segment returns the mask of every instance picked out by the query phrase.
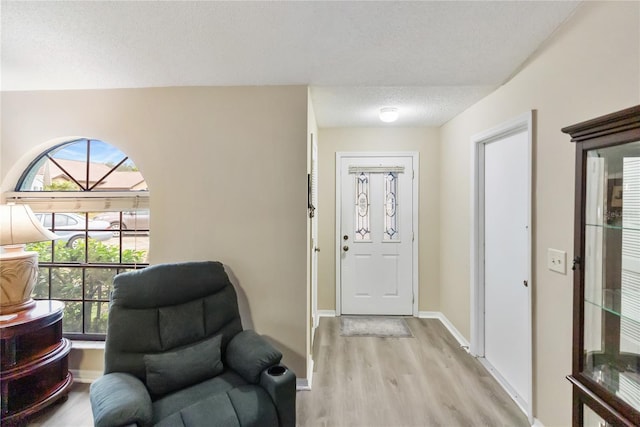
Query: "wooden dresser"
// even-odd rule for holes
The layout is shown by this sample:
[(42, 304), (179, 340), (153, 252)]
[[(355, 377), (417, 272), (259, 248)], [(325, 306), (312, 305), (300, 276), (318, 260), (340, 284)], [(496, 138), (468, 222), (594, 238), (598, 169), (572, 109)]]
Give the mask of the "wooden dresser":
[(18, 424), (25, 418), (60, 399), (67, 397), (68, 389), (72, 382), (72, 376), (68, 370), (68, 357), (71, 347), (70, 341), (62, 337), (62, 321), (64, 304), (58, 301), (37, 301), (32, 308), (15, 313), (15, 317), (11, 315), (0, 316), (0, 343), (1, 365), (0, 381), (1, 389), (1, 405), (0, 424), (5, 425)]

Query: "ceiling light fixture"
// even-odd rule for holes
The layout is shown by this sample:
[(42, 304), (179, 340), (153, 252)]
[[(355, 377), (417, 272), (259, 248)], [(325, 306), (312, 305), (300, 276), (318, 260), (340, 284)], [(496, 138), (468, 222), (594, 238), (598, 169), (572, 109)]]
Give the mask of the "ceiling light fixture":
[(398, 109), (394, 107), (382, 107), (379, 112), (379, 116), (380, 120), (387, 123), (396, 121), (397, 120), (399, 115), (398, 113)]

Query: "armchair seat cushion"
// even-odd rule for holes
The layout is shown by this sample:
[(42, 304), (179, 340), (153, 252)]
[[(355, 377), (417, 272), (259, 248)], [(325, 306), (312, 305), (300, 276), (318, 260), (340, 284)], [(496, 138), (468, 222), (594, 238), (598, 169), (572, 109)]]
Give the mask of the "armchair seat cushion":
[(203, 426), (248, 427), (278, 426), (278, 416), (270, 397), (262, 387), (250, 384), (246, 384), (226, 391), (213, 394), (170, 415), (161, 420), (155, 425), (159, 427), (186, 427)]
[(215, 377), (186, 388), (174, 393), (169, 394), (157, 400), (152, 403), (153, 413), (153, 423), (155, 424), (166, 418), (199, 401), (205, 396), (212, 396), (225, 393), (246, 383), (239, 375), (232, 371), (227, 370)]

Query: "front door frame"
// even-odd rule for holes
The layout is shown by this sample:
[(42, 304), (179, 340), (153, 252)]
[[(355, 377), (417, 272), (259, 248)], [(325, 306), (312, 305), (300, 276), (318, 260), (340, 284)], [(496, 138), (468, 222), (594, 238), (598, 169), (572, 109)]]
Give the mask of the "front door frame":
[(343, 159), (348, 158), (385, 157), (387, 158), (398, 157), (411, 157), (412, 161), (412, 195), (413, 201), (412, 224), (413, 229), (412, 244), (412, 278), (413, 300), (412, 309), (414, 318), (418, 316), (419, 284), (418, 276), (419, 244), (419, 230), (418, 226), (419, 212), (419, 193), (418, 189), (419, 175), (419, 152), (336, 152), (336, 181), (335, 193), (336, 197), (335, 204), (335, 238), (334, 242), (335, 258), (335, 266), (336, 274), (335, 278), (336, 290), (336, 316), (342, 315), (341, 292), (341, 229), (342, 189), (341, 164)]
[(475, 135), (471, 139), (472, 156), (471, 195), (472, 214), (471, 219), (471, 293), (471, 332), (470, 353), (482, 362), (485, 355), (485, 317), (484, 252), (484, 145), (492, 142), (523, 131), (527, 131), (528, 145), (528, 175), (529, 179), (528, 234), (529, 257), (528, 272), (528, 339), (529, 355), (527, 366), (529, 401), (525, 402), (517, 398), (504, 379), (492, 372), (500, 384), (505, 388), (527, 416), (530, 422), (533, 423), (533, 333), (532, 290), (533, 284), (532, 265), (533, 242), (532, 233), (533, 182), (533, 111), (529, 111), (513, 119), (495, 127)]

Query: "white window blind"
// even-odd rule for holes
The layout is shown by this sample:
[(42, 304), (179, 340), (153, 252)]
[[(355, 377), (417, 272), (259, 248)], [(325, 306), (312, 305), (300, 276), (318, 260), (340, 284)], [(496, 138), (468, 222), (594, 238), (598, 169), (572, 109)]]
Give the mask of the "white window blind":
[(149, 192), (72, 192), (65, 191), (59, 192), (45, 191), (47, 192), (11, 192), (5, 193), (5, 203), (28, 204), (34, 212), (88, 212), (121, 211), (144, 209), (149, 209)]
[(404, 166), (349, 166), (348, 170), (349, 174), (372, 173), (404, 173)]
[[(623, 158), (623, 211), (621, 297), (621, 337), (620, 350), (633, 353), (640, 353), (640, 157)], [(640, 390), (637, 390), (638, 396), (640, 396)]]

